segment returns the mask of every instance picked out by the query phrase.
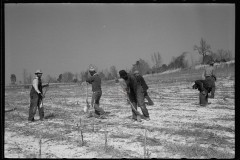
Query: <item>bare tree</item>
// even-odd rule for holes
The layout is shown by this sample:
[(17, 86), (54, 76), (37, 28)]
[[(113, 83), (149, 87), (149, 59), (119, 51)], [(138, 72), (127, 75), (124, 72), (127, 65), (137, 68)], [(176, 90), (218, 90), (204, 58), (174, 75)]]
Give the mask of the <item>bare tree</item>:
[(63, 82), (73, 82), (73, 80), (74, 74), (73, 74), (70, 72), (66, 72), (62, 74)]
[(57, 80), (60, 84), (62, 81), (62, 74), (60, 74)]
[(155, 51), (153, 55), (151, 55), (152, 60), (154, 64), (155, 68), (157, 68), (161, 67), (162, 63), (162, 58), (159, 52), (155, 53)]
[(223, 49), (219, 49), (218, 51), (217, 49), (217, 53), (220, 61), (225, 58), (225, 51)]
[(76, 79), (78, 80), (78, 73), (76, 71), (75, 78)]
[(202, 54), (203, 58), (202, 63), (203, 63), (204, 58), (207, 54), (208, 52), (211, 53), (211, 49), (210, 45), (206, 43), (206, 42), (202, 37), (200, 41), (200, 46), (194, 45), (193, 49), (198, 51), (201, 56)]
[(10, 80), (11, 78), (11, 84), (15, 84), (16, 82), (16, 75), (15, 74), (11, 74)]
[(107, 68), (103, 71), (103, 73), (105, 76), (105, 78), (106, 80), (110, 80), (111, 78), (111, 74)]
[(115, 66), (114, 65), (110, 67), (110, 70), (111, 76), (116, 77), (118, 77), (118, 72)]
[(23, 84), (26, 84), (27, 82), (27, 69), (24, 69), (23, 72)]
[(146, 63), (148, 62), (140, 58), (137, 62), (136, 60), (136, 64), (133, 64), (133, 66), (132, 71), (135, 72), (133, 71), (138, 70), (141, 75), (146, 75), (144, 74), (150, 73), (150, 67), (148, 63)]
[(226, 57), (229, 59), (227, 60), (232, 60), (233, 58), (232, 52), (230, 50), (226, 50), (228, 51), (225, 51)]
[(29, 85), (30, 83), (31, 85), (33, 78), (31, 73), (30, 72), (29, 75), (27, 79)]
[(192, 53), (191, 54), (191, 66), (194, 66), (195, 64), (194, 59)]
[(49, 75), (46, 76), (46, 81), (48, 82), (52, 82), (53, 78)]
[(218, 58), (218, 57), (217, 53), (215, 53), (211, 51), (210, 54), (210, 55), (213, 59), (214, 63)]

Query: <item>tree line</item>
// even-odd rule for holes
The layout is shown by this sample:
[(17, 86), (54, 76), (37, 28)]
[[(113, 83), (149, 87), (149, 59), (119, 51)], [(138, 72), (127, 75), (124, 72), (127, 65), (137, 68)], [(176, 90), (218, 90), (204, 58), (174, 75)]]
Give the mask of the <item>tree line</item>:
[[(126, 71), (132, 73), (137, 69), (141, 75), (160, 73), (170, 69), (183, 68), (189, 67), (188, 62), (185, 58), (188, 52), (182, 52), (179, 56), (175, 57), (173, 56), (169, 64), (163, 64), (163, 60), (159, 52), (155, 52), (151, 55), (151, 59), (153, 63), (152, 68), (147, 61), (140, 58), (140, 59), (135, 62), (130, 70)], [(202, 37), (199, 45), (194, 45), (192, 50), (197, 51), (202, 56), (196, 63), (206, 64), (210, 61), (219, 62), (224, 62), (229, 61), (233, 59), (233, 55), (231, 51), (227, 50), (220, 49), (215, 52), (212, 51), (210, 45)], [(43, 83), (49, 82), (54, 83), (73, 83), (82, 82), (87, 79), (89, 75), (88, 70), (86, 70), (75, 74), (68, 71), (61, 74), (57, 78), (47, 75), (45, 79), (41, 78)], [(118, 72), (117, 68), (113, 65), (108, 69), (100, 70), (92, 64), (90, 64), (89, 67), (91, 66), (95, 68), (96, 71), (99, 75), (103, 81), (112, 80), (116, 77), (118, 77)], [(27, 69), (23, 69), (23, 82), (19, 80), (19, 84), (31, 84), (34, 77), (33, 77), (31, 73), (27, 73)], [(16, 84), (17, 79), (15, 74), (11, 74), (11, 84)], [(192, 64), (194, 63), (192, 57)]]

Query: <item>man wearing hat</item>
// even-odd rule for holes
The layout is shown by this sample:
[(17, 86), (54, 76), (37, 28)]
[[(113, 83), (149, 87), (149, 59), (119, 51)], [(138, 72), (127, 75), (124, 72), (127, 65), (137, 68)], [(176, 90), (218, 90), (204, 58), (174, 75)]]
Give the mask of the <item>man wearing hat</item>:
[(210, 64), (210, 66), (206, 68), (204, 72), (205, 80), (206, 80), (211, 84), (212, 88), (211, 92), (211, 96), (208, 97), (210, 98), (214, 98), (215, 88), (215, 84), (216, 78), (215, 69), (213, 65), (214, 65), (214, 62), (212, 61), (208, 64)]
[(148, 87), (143, 77), (140, 75), (138, 70), (137, 69), (134, 73), (134, 75), (135, 75), (137, 80), (141, 85), (143, 89), (144, 95), (144, 99), (145, 97), (148, 101), (148, 105), (154, 105), (153, 101), (152, 101), (147, 92)]
[(91, 76), (92, 77), (90, 77), (85, 81), (87, 82), (91, 84), (92, 84), (92, 93), (93, 91), (91, 105), (94, 106), (95, 114), (94, 113), (90, 113), (88, 116), (88, 118), (93, 117), (91, 116), (96, 116), (98, 118), (103, 119), (107, 118), (103, 115), (105, 115), (105, 111), (99, 106), (100, 104), (100, 99), (102, 94), (101, 85), (101, 79), (99, 75), (98, 75), (93, 67), (90, 67), (89, 72)]
[(122, 71), (119, 71), (120, 78), (124, 79), (126, 83), (127, 87), (127, 90), (130, 102), (134, 105), (133, 106), (136, 110), (132, 109), (132, 121), (136, 121), (141, 122), (141, 116), (139, 112), (137, 112), (137, 104), (140, 107), (145, 118), (145, 120), (149, 121), (150, 120), (148, 111), (145, 105), (144, 100), (144, 95), (143, 90), (141, 84), (137, 82), (137, 80), (135, 76), (126, 72), (125, 70), (120, 70)]
[(42, 76), (42, 72), (41, 70), (37, 70), (35, 73), (36, 76), (32, 82), (32, 87), (30, 93), (30, 102), (29, 115), (28, 120), (29, 122), (33, 122), (34, 121), (34, 117), (36, 113), (37, 107), (38, 109), (41, 122), (42, 121), (44, 117), (44, 110), (42, 104), (41, 106), (42, 98), (44, 98), (43, 91), (42, 93), (42, 88), (50, 86), (48, 84), (44, 85), (42, 85), (41, 76)]

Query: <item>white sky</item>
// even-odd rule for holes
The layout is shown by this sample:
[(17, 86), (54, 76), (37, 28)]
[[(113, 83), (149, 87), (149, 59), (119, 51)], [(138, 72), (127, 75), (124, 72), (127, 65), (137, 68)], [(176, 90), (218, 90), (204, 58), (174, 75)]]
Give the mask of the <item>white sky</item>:
[(125, 69), (130, 69), (135, 62), (140, 58), (145, 60), (152, 66), (151, 55), (155, 52), (159, 52), (163, 58), (163, 63), (168, 64), (173, 56), (177, 57), (183, 52), (190, 52), (197, 60), (199, 56), (198, 52), (193, 50), (193, 46), (200, 44), (201, 36), (209, 44), (214, 52), (220, 49), (229, 50), (235, 54), (235, 4), (156, 4), (5, 4), (5, 83), (10, 84), (10, 74), (15, 74), (18, 81), (23, 81), (23, 69), (27, 69), (27, 72), (33, 75), (36, 70), (41, 69), (43, 72), (43, 79), (48, 75), (58, 78), (59, 74), (66, 72), (79, 73), (88, 69), (89, 64), (94, 64), (100, 70), (110, 68), (113, 64), (118, 70)]

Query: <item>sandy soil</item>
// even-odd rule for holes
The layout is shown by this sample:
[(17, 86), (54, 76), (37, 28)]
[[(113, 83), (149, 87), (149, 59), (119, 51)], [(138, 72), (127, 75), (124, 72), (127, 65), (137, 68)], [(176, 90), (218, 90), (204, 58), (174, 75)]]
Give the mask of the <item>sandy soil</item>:
[[(39, 151), (40, 147), (39, 142), (41, 135), (41, 158), (143, 158), (144, 154), (144, 131), (147, 130), (146, 147), (149, 153), (147, 157), (152, 158), (231, 158), (235, 157), (235, 99), (234, 80), (230, 77), (224, 78), (219, 78), (216, 84), (216, 94), (215, 99), (209, 99), (210, 104), (206, 107), (200, 107), (198, 104), (198, 91), (191, 88), (192, 82), (164, 82), (157, 84), (149, 84), (149, 95), (155, 104), (152, 106), (147, 106), (151, 120), (140, 122), (131, 122), (131, 113), (130, 106), (126, 104), (123, 94), (117, 90), (121, 89), (116, 83), (111, 86), (103, 86), (103, 94), (100, 101), (101, 105), (105, 110), (110, 112), (106, 119), (87, 118), (83, 111), (85, 104), (85, 95), (86, 91), (83, 86), (50, 88), (47, 93), (44, 101), (45, 113), (49, 118), (42, 122), (27, 123), (29, 103), (29, 90), (6, 91), (5, 98), (8, 103), (5, 108), (17, 107), (17, 110), (11, 112), (5, 113), (5, 139), (4, 152), (5, 158), (39, 158)], [(80, 120), (84, 142), (81, 146), (81, 138), (78, 128)], [(39, 119), (37, 112), (35, 119)], [(107, 146), (105, 142), (107, 134)]]

